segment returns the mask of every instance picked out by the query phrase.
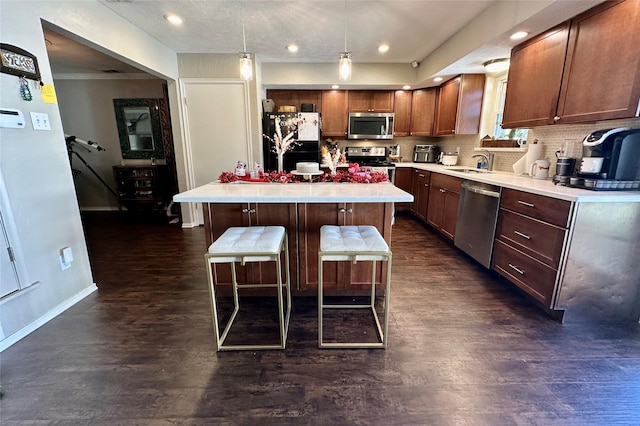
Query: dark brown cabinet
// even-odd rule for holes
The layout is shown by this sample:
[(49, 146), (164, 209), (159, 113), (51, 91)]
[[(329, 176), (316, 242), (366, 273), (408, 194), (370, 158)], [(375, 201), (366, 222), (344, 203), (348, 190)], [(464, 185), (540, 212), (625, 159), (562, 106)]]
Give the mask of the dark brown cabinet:
[(274, 101), (275, 105), (275, 111), (277, 111), (280, 106), (291, 105), (296, 107), (297, 111), (300, 111), (303, 103), (316, 104), (316, 111), (321, 111), (322, 105), (322, 91), (318, 90), (296, 90), (274, 89), (267, 89), (266, 96)]
[(377, 90), (373, 91), (350, 91), (348, 93), (349, 112), (393, 112), (394, 108), (394, 92)]
[[(324, 203), (320, 204), (312, 203), (298, 204), (300, 271), (299, 293), (315, 293), (317, 289), (318, 275), (318, 255), (320, 226), (325, 225), (372, 225), (376, 227), (390, 245), (391, 229), (391, 218), (393, 214), (393, 203)], [(371, 290), (371, 262), (360, 262), (354, 265), (347, 262), (325, 262), (323, 268), (324, 272), (323, 281), (326, 294), (365, 294)], [(381, 263), (377, 263), (376, 284), (379, 289), (386, 276)]]
[[(410, 168), (396, 168), (395, 177), (395, 185), (401, 189), (409, 193), (413, 194), (412, 185), (414, 170)], [(395, 203), (395, 207), (397, 211), (406, 211), (410, 210), (413, 211), (411, 207), (413, 203)]]
[[(295, 204), (247, 203), (218, 203), (214, 204), (203, 204), (205, 219), (206, 242), (207, 247), (227, 229), (233, 226), (264, 226), (275, 225), (284, 226), (288, 235), (290, 266), (290, 271), (292, 282), (292, 288), (295, 288), (297, 276), (297, 217)], [(270, 262), (263, 263), (248, 263), (244, 266), (235, 264), (239, 282), (255, 284), (266, 283), (273, 283), (276, 279), (274, 263)], [(230, 264), (213, 265), (216, 286), (226, 294), (231, 291), (231, 268)], [(243, 294), (249, 293), (246, 289)], [(258, 289), (253, 293), (259, 293)]]
[(429, 189), (431, 176), (431, 172), (415, 169), (413, 170), (412, 185), (412, 189), (411, 191), (414, 197), (414, 201), (411, 205), (411, 211), (419, 218), (425, 221), (427, 220), (427, 211), (429, 195)]
[(567, 229), (572, 206), (571, 202), (504, 188), (502, 194), (492, 264), (492, 268), (546, 307), (551, 307), (555, 291)]
[(413, 95), (411, 91), (403, 90), (397, 90), (394, 95), (394, 136), (401, 137), (410, 135), (411, 127), (411, 119), (412, 101)]
[(631, 117), (636, 116), (640, 97), (640, 45), (637, 41), (637, 35), (640, 31), (640, 2), (629, 0), (625, 1), (608, 1), (512, 49), (505, 105), (502, 125), (506, 128), (525, 127), (558, 123), (574, 123)]
[(113, 171), (116, 184), (116, 192), (118, 196), (118, 202), (120, 206), (124, 206), (129, 210), (152, 209), (160, 210), (169, 203), (170, 197), (168, 193), (169, 175), (167, 166), (162, 165), (154, 166), (150, 165), (148, 166), (114, 166)]
[(348, 99), (346, 91), (333, 90), (329, 91), (322, 91), (322, 110), (321, 108), (323, 126), (322, 131), (323, 137), (345, 137), (347, 133), (348, 119)]
[(440, 86), (436, 109), (435, 130), (435, 135), (440, 136), (466, 134), (477, 134), (479, 130), (482, 101), (484, 92), (485, 74), (464, 74), (446, 82)]
[(414, 90), (412, 94), (410, 132), (410, 136), (432, 136), (434, 127), (436, 103), (438, 90), (437, 88), (429, 88), (425, 89)]
[(426, 219), (428, 223), (452, 241), (454, 238), (457, 219), (457, 213), (461, 188), (461, 179), (437, 173), (432, 173), (430, 184), (427, 213)]

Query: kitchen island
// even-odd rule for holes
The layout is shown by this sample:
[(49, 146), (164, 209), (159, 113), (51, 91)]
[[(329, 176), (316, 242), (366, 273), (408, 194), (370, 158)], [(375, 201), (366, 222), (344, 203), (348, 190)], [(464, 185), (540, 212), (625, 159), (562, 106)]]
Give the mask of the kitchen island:
[[(287, 230), (289, 243), (292, 292), (297, 295), (316, 295), (317, 289), (319, 230), (322, 225), (375, 225), (390, 246), (395, 202), (412, 202), (413, 196), (390, 183), (268, 183), (224, 183), (214, 182), (175, 195), (173, 200), (177, 202), (202, 203), (206, 236), (203, 253), (210, 244), (230, 226), (251, 226), (282, 225)], [(324, 280), (325, 293), (329, 295), (358, 295), (367, 293), (371, 280), (371, 268), (369, 263), (326, 262)], [(275, 281), (275, 274), (271, 265), (249, 264), (238, 267), (239, 281), (258, 284)], [(230, 265), (215, 265), (216, 288), (223, 293), (230, 293)], [(386, 276), (382, 265), (378, 265), (377, 284), (380, 288)]]
[[(539, 180), (504, 172), (484, 172), (461, 166), (445, 166), (433, 164), (402, 163), (397, 165), (399, 170), (406, 169), (433, 181), (435, 176), (446, 176), (460, 181), (467, 180), (495, 185), (501, 188), (501, 198), (493, 249), (491, 268), (519, 288), (555, 316), (567, 321), (639, 321), (640, 315), (640, 191), (593, 191), (554, 185), (551, 180)], [(427, 194), (428, 202), (423, 202), (424, 209), (432, 209), (431, 196)], [(427, 215), (413, 211), (419, 217)]]

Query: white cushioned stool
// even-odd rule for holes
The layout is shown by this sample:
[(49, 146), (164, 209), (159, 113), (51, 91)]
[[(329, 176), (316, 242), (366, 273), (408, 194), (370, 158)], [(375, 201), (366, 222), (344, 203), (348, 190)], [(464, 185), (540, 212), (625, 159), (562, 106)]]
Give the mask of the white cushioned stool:
[[(207, 269), (212, 309), (213, 322), (217, 348), (218, 351), (231, 350), (285, 349), (290, 317), (291, 305), (289, 259), (287, 235), (283, 226), (253, 226), (251, 227), (230, 227), (215, 241), (211, 244), (205, 257)], [(264, 288), (273, 287), (277, 288), (277, 292), (280, 338), (280, 343), (271, 345), (266, 344), (224, 345), (226, 339), (239, 310), (238, 289), (247, 288)], [(211, 265), (216, 263), (231, 263), (231, 272), (234, 302), (234, 310), (224, 330), (221, 335), (218, 319), (214, 280)], [(239, 262), (243, 265), (247, 262), (269, 262), (275, 262), (277, 282), (262, 284), (238, 284), (234, 263)], [(285, 258), (286, 282), (282, 278), (282, 254)], [(283, 298), (283, 291), (286, 291), (286, 314)]]
[[(343, 226), (323, 225), (320, 230), (320, 240), (318, 276), (318, 342), (319, 348), (387, 348), (387, 338), (392, 254), (385, 240), (374, 226)], [(354, 263), (361, 261), (372, 261), (372, 279), (369, 304), (325, 304), (323, 293), (323, 261), (350, 261)], [(371, 309), (376, 324), (378, 335), (378, 342), (323, 342), (323, 309), (357, 309), (359, 308)], [(386, 283), (384, 293), (384, 313), (382, 325), (375, 308), (375, 293), (376, 261), (387, 261)]]

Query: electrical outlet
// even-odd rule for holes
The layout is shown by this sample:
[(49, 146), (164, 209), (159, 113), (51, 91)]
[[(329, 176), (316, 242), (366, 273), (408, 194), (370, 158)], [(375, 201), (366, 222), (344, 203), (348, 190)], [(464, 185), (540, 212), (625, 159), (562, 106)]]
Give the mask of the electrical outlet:
[(60, 265), (62, 270), (65, 270), (71, 267), (71, 263), (74, 261), (72, 249), (69, 247), (65, 247), (60, 250), (60, 257), (59, 255)]
[(31, 119), (34, 130), (51, 130), (51, 128), (48, 113), (42, 113), (30, 112)]

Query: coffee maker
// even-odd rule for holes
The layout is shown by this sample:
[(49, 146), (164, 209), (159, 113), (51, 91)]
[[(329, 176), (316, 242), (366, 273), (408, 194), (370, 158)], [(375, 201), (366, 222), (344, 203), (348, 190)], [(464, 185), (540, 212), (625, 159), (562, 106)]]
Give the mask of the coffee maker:
[(586, 137), (583, 142), (583, 158), (575, 177), (571, 179), (570, 186), (594, 190), (640, 190), (640, 129), (627, 128), (606, 129), (595, 131)]

